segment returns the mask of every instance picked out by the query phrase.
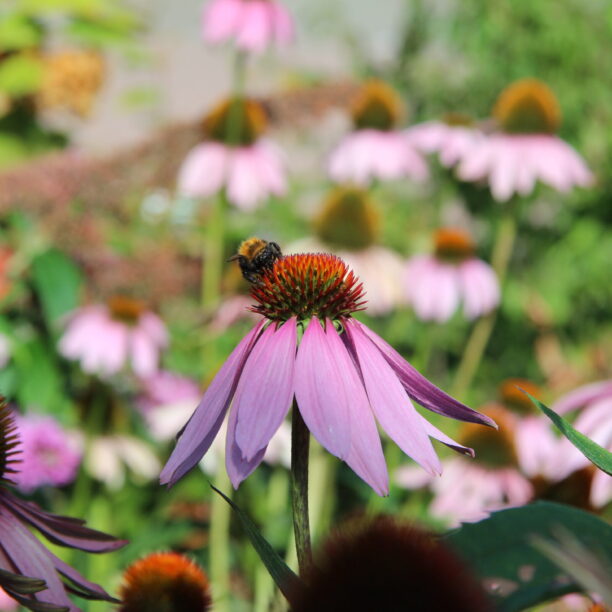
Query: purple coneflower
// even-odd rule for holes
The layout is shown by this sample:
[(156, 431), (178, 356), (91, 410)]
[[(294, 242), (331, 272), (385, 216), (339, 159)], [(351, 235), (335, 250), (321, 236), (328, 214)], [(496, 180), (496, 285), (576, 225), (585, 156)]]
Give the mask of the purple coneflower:
[(592, 183), (593, 177), (581, 156), (567, 143), (555, 135), (560, 123), (561, 114), (557, 100), (551, 90), (543, 83), (535, 79), (523, 79), (512, 84), (502, 92), (493, 110), (493, 115), (499, 124), (500, 130), (490, 134), (481, 140), (464, 155), (457, 171), (459, 178), (466, 181), (479, 181), (487, 178), (493, 197), (499, 201), (506, 201), (515, 193), (525, 196), (532, 192), (537, 179), (560, 192), (568, 191), (575, 186), (587, 186)]
[(412, 305), (418, 318), (425, 321), (445, 322), (451, 318), (458, 306), (462, 301), (465, 318), (474, 319), (493, 310), (499, 304), (500, 294), (499, 284), (494, 271), (490, 265), (474, 256), (475, 244), (467, 233), (460, 229), (445, 228), (438, 230), (435, 240), (435, 253), (431, 255), (420, 255), (409, 259), (405, 275), (405, 287), (407, 298)]
[[(67, 591), (89, 598), (117, 602), (102, 587), (85, 579), (81, 574), (47, 550), (29, 528), (34, 528), (55, 544), (90, 552), (105, 552), (115, 550), (125, 545), (126, 541), (118, 540), (109, 535), (87, 528), (81, 520), (47, 513), (34, 503), (21, 500), (9, 489), (14, 483), (13, 479), (18, 470), (19, 439), (12, 413), (3, 405), (0, 412), (0, 585), (25, 607), (36, 609), (37, 603), (44, 602), (57, 605), (49, 610), (79, 612), (77, 608), (67, 595)], [(16, 582), (11, 582), (11, 575), (44, 580), (47, 588), (28, 597), (14, 588)]]
[(204, 120), (205, 141), (192, 149), (182, 164), (178, 179), (178, 190), (188, 197), (206, 198), (225, 189), (229, 201), (241, 210), (253, 210), (271, 195), (282, 195), (287, 191), (284, 165), (280, 151), (273, 143), (261, 137), (267, 126), (265, 111), (257, 101), (237, 98), (220, 103)]
[(361, 185), (366, 185), (374, 179), (387, 180), (408, 177), (417, 181), (423, 181), (428, 177), (429, 173), (426, 161), (403, 131), (397, 127), (403, 112), (403, 106), (398, 94), (384, 82), (373, 80), (366, 82), (354, 101), (351, 110), (354, 130), (344, 138), (331, 154), (328, 165), (329, 174), (336, 182), (351, 182)]
[(282, 3), (275, 0), (213, 0), (204, 7), (202, 23), (202, 31), (205, 42), (216, 44), (232, 40), (239, 49), (251, 52), (262, 52), (273, 43), (280, 44), (289, 44), (294, 38), (294, 26), (293, 21), (289, 13)]
[(376, 421), (404, 451), (431, 473), (440, 473), (440, 463), (431, 442), (430, 436), (465, 454), (472, 454), (472, 450), (455, 442), (433, 426), (414, 409), (411, 398), (428, 409), (451, 418), (494, 426), (494, 422), (444, 393), (421, 375), (381, 338), (352, 317), (352, 313), (364, 309), (363, 290), (356, 277), (339, 258), (328, 254), (297, 254), (278, 259), (252, 288), (253, 310), (262, 315), (262, 319), (234, 350), (214, 379), (184, 429), (170, 458), (160, 475), (162, 483), (173, 484), (194, 467), (211, 445), (229, 411), (226, 445), (226, 467), (235, 488), (262, 462), (268, 443), (283, 421), (294, 399), (305, 424), (322, 446), (345, 462), (381, 496), (388, 492), (388, 475)]
[(484, 136), (469, 118), (455, 113), (446, 114), (441, 120), (434, 120), (414, 125), (406, 130), (406, 135), (411, 143), (420, 151), (430, 154), (437, 153), (441, 164), (446, 167), (454, 166), (475, 147)]
[(16, 420), (18, 427), (21, 444), (20, 471), (14, 475), (14, 481), (21, 492), (28, 493), (42, 486), (62, 486), (70, 483), (75, 479), (82, 455), (79, 442), (77, 436), (63, 429), (56, 420), (48, 416), (19, 416)]
[(168, 334), (165, 326), (158, 316), (146, 310), (144, 305), (141, 301), (121, 296), (117, 296), (108, 300), (107, 304), (86, 306), (76, 311), (69, 320), (66, 330), (59, 343), (59, 351), (65, 357), (79, 361), (82, 369), (88, 373), (108, 376), (119, 373), (128, 363), (136, 375), (143, 377), (151, 375), (157, 371), (160, 352), (168, 343)]

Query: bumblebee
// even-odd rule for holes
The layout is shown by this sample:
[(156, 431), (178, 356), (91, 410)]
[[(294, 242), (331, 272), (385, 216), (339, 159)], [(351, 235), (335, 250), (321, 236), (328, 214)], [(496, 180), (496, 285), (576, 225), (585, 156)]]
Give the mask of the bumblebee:
[(238, 249), (237, 253), (228, 259), (228, 261), (238, 261), (243, 277), (250, 283), (258, 283), (262, 274), (273, 267), (274, 263), (283, 256), (278, 244), (274, 242), (268, 242), (255, 236), (242, 242)]

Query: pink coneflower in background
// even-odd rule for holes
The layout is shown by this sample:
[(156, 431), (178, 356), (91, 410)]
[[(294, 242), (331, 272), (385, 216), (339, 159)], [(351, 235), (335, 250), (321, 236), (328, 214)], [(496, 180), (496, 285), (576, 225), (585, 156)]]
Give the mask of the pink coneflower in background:
[(240, 49), (251, 52), (261, 52), (273, 44), (288, 44), (294, 39), (294, 24), (290, 14), (281, 2), (274, 0), (213, 0), (205, 4), (202, 17), (202, 32), (204, 40), (209, 43), (214, 44), (232, 41)]
[(406, 135), (411, 143), (421, 152), (430, 154), (437, 153), (441, 164), (446, 167), (454, 166), (475, 147), (484, 136), (470, 119), (459, 114), (448, 114), (441, 120), (429, 121), (412, 126), (405, 131)]
[(465, 154), (457, 170), (458, 177), (465, 181), (476, 181), (487, 180), (494, 198), (499, 201), (508, 200), (515, 192), (524, 197), (532, 192), (538, 180), (561, 192), (569, 191), (574, 186), (586, 187), (593, 182), (593, 176), (579, 154), (567, 143), (555, 135), (560, 123), (561, 115), (557, 100), (552, 92), (546, 85), (535, 79), (523, 79), (512, 84), (502, 92), (493, 110), (493, 115), (499, 125), (499, 130), (487, 135)]
[(403, 259), (398, 253), (377, 244), (380, 234), (380, 214), (373, 200), (366, 191), (358, 188), (338, 186), (332, 189), (325, 199), (321, 208), (314, 219), (313, 228), (316, 238), (303, 239), (283, 249), (287, 254), (303, 252), (330, 252), (341, 258), (360, 279), (368, 296), (368, 313), (374, 315), (385, 315), (406, 301), (402, 285), (396, 281), (402, 276), (405, 263)]
[(404, 286), (408, 300), (421, 320), (442, 323), (449, 320), (462, 301), (464, 316), (469, 319), (474, 319), (491, 311), (499, 304), (500, 292), (498, 280), (490, 265), (474, 256), (475, 244), (467, 233), (458, 229), (445, 228), (438, 230), (435, 240), (435, 253), (431, 255), (421, 255), (413, 257), (408, 262), (404, 276)]
[(146, 309), (141, 301), (117, 295), (103, 305), (86, 306), (75, 312), (68, 321), (67, 327), (59, 343), (59, 351), (64, 357), (79, 361), (84, 372), (106, 376), (116, 374), (128, 365), (138, 377), (146, 377), (157, 371), (160, 353), (168, 344), (168, 334), (165, 326), (159, 317)]
[(266, 128), (267, 121), (264, 109), (254, 100), (236, 98), (221, 103), (211, 111), (204, 121), (205, 142), (192, 149), (182, 164), (178, 179), (178, 190), (187, 197), (207, 198), (224, 189), (229, 201), (242, 210), (253, 210), (271, 195), (281, 196), (286, 192), (285, 171), (281, 153), (275, 144), (261, 137)]
[(398, 94), (384, 82), (373, 80), (366, 82), (354, 100), (351, 109), (354, 131), (346, 136), (331, 154), (328, 165), (328, 171), (333, 180), (340, 182), (351, 182), (361, 185), (366, 185), (374, 179), (387, 180), (408, 177), (417, 181), (424, 181), (429, 175), (428, 167), (421, 153), (416, 150), (404, 132), (397, 127), (403, 112), (403, 106)]
[(471, 450), (453, 441), (423, 418), (412, 405), (411, 398), (430, 410), (452, 418), (494, 426), (493, 421), (448, 396), (422, 376), (381, 338), (350, 316), (364, 307), (363, 290), (356, 277), (339, 258), (326, 254), (301, 254), (282, 257), (252, 287), (253, 309), (263, 318), (235, 349), (212, 382), (179, 438), (175, 448), (161, 475), (162, 483), (173, 484), (194, 467), (211, 446), (229, 412), (226, 446), (226, 467), (233, 485), (237, 487), (262, 461), (269, 441), (285, 419), (294, 397), (305, 424), (323, 447), (344, 461), (380, 495), (388, 492), (388, 476), (376, 421), (406, 453), (432, 473), (440, 473), (440, 463), (431, 443), (430, 435), (462, 453), (471, 454)]
[(20, 491), (28, 493), (42, 486), (61, 486), (71, 483), (75, 478), (81, 459), (80, 445), (77, 436), (63, 429), (57, 421), (51, 417), (45, 416), (18, 416), (17, 422), (21, 444), (20, 465), (20, 470), (13, 478)]
[[(573, 425), (579, 431), (607, 450), (612, 451), (612, 380), (589, 384), (578, 388), (561, 398), (550, 407), (559, 414), (565, 414), (572, 411), (579, 410)], [(592, 479), (589, 499), (592, 506), (599, 509), (612, 501), (612, 478), (602, 471), (593, 468), (588, 460), (572, 446), (573, 461), (569, 464), (576, 469), (587, 468), (592, 470)], [(562, 444), (566, 446), (570, 443), (566, 441)]]
[[(125, 541), (118, 540), (109, 535), (87, 528), (82, 520), (46, 513), (36, 503), (20, 500), (11, 490), (14, 475), (19, 471), (19, 435), (15, 426), (13, 414), (4, 405), (0, 407), (0, 539), (1, 545), (0, 569), (9, 574), (0, 574), (0, 585), (15, 599), (26, 607), (34, 607), (37, 602), (45, 602), (74, 611), (79, 610), (68, 596), (67, 591), (76, 592), (88, 598), (116, 602), (102, 587), (85, 579), (80, 573), (49, 551), (31, 531), (32, 527), (57, 545), (90, 552), (105, 552), (115, 550), (125, 545)], [(10, 575), (15, 575), (39, 579), (46, 581), (46, 588), (29, 596), (20, 595), (17, 584), (11, 588)]]
[(495, 405), (484, 410), (499, 426), (499, 431), (483, 430), (470, 424), (463, 425), (460, 440), (462, 444), (474, 447), (477, 457), (473, 462), (458, 457), (444, 460), (444, 471), (441, 477), (435, 478), (416, 471), (413, 466), (403, 466), (396, 471), (395, 478), (398, 485), (410, 489), (428, 486), (434, 497), (429, 509), (432, 516), (448, 521), (452, 525), (479, 520), (486, 517), (492, 511), (525, 504), (534, 496), (534, 489), (528, 478), (522, 474), (518, 468), (517, 450), (514, 437), (518, 420), (516, 416), (501, 406)]

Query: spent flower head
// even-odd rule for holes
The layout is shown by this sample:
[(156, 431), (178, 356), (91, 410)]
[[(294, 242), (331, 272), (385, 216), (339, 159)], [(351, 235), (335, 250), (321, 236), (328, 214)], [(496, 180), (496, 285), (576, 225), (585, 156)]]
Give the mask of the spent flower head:
[(212, 382), (182, 433), (160, 477), (163, 483), (173, 484), (192, 468), (208, 450), (222, 425), (225, 415), (229, 413), (226, 442), (226, 466), (233, 485), (237, 487), (262, 461), (268, 443), (283, 421), (295, 399), (304, 422), (321, 445), (345, 462), (380, 495), (388, 492), (388, 476), (376, 421), (403, 450), (431, 473), (440, 473), (440, 462), (430, 441), (432, 437), (465, 454), (472, 454), (472, 450), (453, 441), (423, 418), (412, 405), (411, 398), (428, 409), (452, 418), (495, 426), (493, 421), (448, 396), (421, 375), (381, 338), (353, 317), (354, 313), (365, 308), (363, 288), (354, 273), (337, 257), (328, 254), (310, 253), (282, 257), (262, 273), (252, 287), (253, 309), (263, 317), (235, 349)]
[(313, 566), (305, 576), (305, 583), (295, 588), (290, 597), (292, 612), (316, 611), (327, 612), (342, 610), (358, 611), (363, 610), (452, 610), (456, 612), (481, 612), (493, 610), (492, 604), (477, 579), (460, 559), (436, 537), (411, 524), (386, 516), (379, 516), (368, 519), (354, 519), (335, 531), (324, 543), (316, 556)]

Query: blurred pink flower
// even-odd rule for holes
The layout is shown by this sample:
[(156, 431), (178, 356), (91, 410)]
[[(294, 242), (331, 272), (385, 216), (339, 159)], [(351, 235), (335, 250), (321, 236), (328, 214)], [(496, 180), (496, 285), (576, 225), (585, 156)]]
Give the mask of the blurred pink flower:
[(374, 129), (361, 129), (348, 134), (331, 154), (328, 165), (328, 170), (332, 179), (338, 182), (352, 182), (359, 185), (366, 185), (374, 179), (389, 180), (408, 177), (416, 181), (424, 181), (429, 175), (428, 167), (423, 157), (414, 147), (404, 132), (400, 131), (386, 131)]
[[(440, 473), (440, 463), (429, 437), (436, 438), (459, 452), (471, 454), (471, 450), (455, 442), (428, 422), (412, 405), (410, 397), (427, 408), (451, 418), (494, 426), (494, 422), (447, 395), (422, 376), (381, 338), (350, 316), (363, 307), (363, 289), (354, 275), (339, 258), (326, 254), (299, 254), (280, 258), (252, 289), (256, 310), (264, 317), (235, 349), (215, 377), (178, 439), (177, 444), (160, 477), (163, 484), (174, 484), (195, 466), (212, 445), (227, 414), (226, 465), (232, 484), (237, 487), (262, 461), (271, 438), (284, 421), (294, 396), (305, 423), (319, 443), (331, 453), (343, 460), (380, 495), (388, 492), (388, 475), (377, 426), (377, 420), (404, 452), (432, 473)], [(303, 331), (298, 344), (298, 325)]]
[(17, 610), (18, 606), (18, 602), (14, 599), (8, 595), (4, 589), (0, 588), (0, 612), (13, 612)]
[[(561, 414), (580, 409), (576, 419), (573, 424), (576, 429), (604, 448), (612, 452), (612, 380), (589, 384), (576, 389), (555, 402), (551, 407), (555, 411)], [(594, 475), (591, 487), (590, 502), (594, 507), (599, 508), (609, 503), (612, 499), (612, 478), (597, 468)], [(575, 465), (577, 469), (591, 464), (581, 453), (574, 449), (579, 454), (575, 458)]]
[(560, 192), (566, 192), (575, 186), (587, 187), (593, 183), (593, 176), (579, 154), (569, 145), (555, 135), (537, 134), (515, 134), (495, 133), (487, 136), (465, 155), (457, 170), (458, 177), (465, 181), (477, 181), (487, 178), (494, 198), (499, 201), (507, 201), (515, 192), (524, 197), (533, 191), (537, 179)]
[(66, 330), (59, 342), (59, 351), (64, 357), (79, 361), (84, 372), (106, 376), (116, 374), (125, 366), (129, 364), (137, 376), (146, 377), (157, 371), (160, 351), (168, 345), (168, 334), (165, 326), (158, 316), (146, 310), (139, 301), (123, 297), (114, 297), (107, 304), (87, 306), (76, 311), (69, 319)]
[(515, 192), (524, 197), (532, 192), (538, 179), (560, 192), (568, 191), (575, 186), (588, 187), (593, 181), (593, 176), (582, 158), (571, 146), (555, 135), (560, 122), (560, 111), (554, 94), (546, 85), (534, 79), (523, 79), (512, 84), (502, 92), (493, 110), (493, 114), (501, 129), (483, 138), (463, 156), (457, 170), (458, 177), (465, 181), (479, 181), (487, 179), (493, 196), (497, 201), (507, 201)]
[(456, 526), (463, 522), (474, 522), (485, 518), (493, 511), (525, 504), (533, 497), (533, 488), (528, 479), (521, 475), (517, 469), (510, 467), (491, 469), (479, 464), (477, 460), (471, 461), (459, 457), (443, 461), (443, 474), (437, 478), (426, 474), (424, 479), (415, 474), (415, 466), (403, 466), (396, 471), (395, 480), (399, 486), (410, 489), (419, 488), (427, 484), (435, 497), (428, 509), (432, 516), (447, 521), (452, 526)]
[(405, 132), (411, 144), (420, 151), (428, 154), (437, 153), (441, 164), (447, 168), (455, 165), (475, 148), (484, 137), (477, 128), (466, 125), (455, 125), (441, 121), (429, 121), (409, 127)]
[(530, 481), (518, 469), (514, 436), (517, 424), (517, 417), (498, 405), (483, 412), (499, 423), (499, 431), (476, 431), (471, 424), (463, 425), (462, 443), (474, 446), (477, 458), (470, 460), (458, 457), (445, 460), (443, 464), (444, 471), (440, 477), (418, 474), (412, 466), (402, 466), (395, 472), (395, 480), (398, 485), (410, 489), (416, 489), (428, 486), (434, 497), (429, 509), (433, 516), (447, 521), (454, 526), (462, 522), (473, 522), (486, 517), (490, 512), (505, 508), (523, 505), (533, 498), (534, 489)]
[(219, 142), (206, 142), (196, 146), (188, 155), (181, 167), (178, 180), (178, 190), (186, 196), (206, 198), (226, 188), (228, 200), (242, 210), (253, 210), (271, 195), (282, 196), (286, 191), (286, 180), (281, 153), (275, 145), (269, 141), (261, 139), (252, 144), (238, 147), (232, 147)]
[(79, 440), (76, 436), (63, 429), (57, 421), (51, 417), (43, 416), (19, 416), (15, 419), (18, 426), (21, 444), (20, 465), (20, 471), (15, 475), (14, 480), (19, 490), (25, 493), (29, 493), (42, 486), (62, 486), (70, 483), (75, 479), (82, 455)]
[(282, 3), (275, 0), (213, 0), (204, 6), (202, 25), (202, 31), (205, 42), (215, 44), (232, 40), (237, 47), (243, 50), (253, 52), (262, 52), (273, 43), (280, 44), (288, 44), (294, 39), (294, 23), (289, 13)]
[(134, 477), (138, 480), (144, 482), (150, 481), (158, 475), (161, 466), (157, 457), (149, 445), (140, 439), (129, 435), (116, 434), (95, 437), (86, 452), (84, 465), (89, 474), (94, 478), (103, 482), (111, 490), (118, 490), (124, 485), (126, 468), (130, 470)]
[(216, 311), (209, 328), (211, 332), (222, 333), (239, 321), (244, 319), (256, 322), (259, 317), (248, 308), (252, 305), (252, 299), (246, 295), (238, 294), (229, 297), (223, 300)]
[(185, 401), (188, 401), (194, 398), (198, 399), (201, 393), (199, 386), (194, 380), (167, 370), (160, 370), (150, 376), (142, 380), (143, 391), (138, 400), (138, 406), (144, 414), (159, 406), (165, 406)]
[(436, 238), (436, 253), (431, 255), (420, 255), (412, 257), (408, 262), (404, 276), (404, 285), (407, 299), (414, 309), (418, 318), (425, 321), (445, 322), (451, 318), (462, 300), (464, 316), (470, 320), (482, 316), (498, 306), (500, 298), (500, 287), (495, 273), (489, 264), (473, 256), (474, 245), (466, 234), (460, 230), (444, 229), (438, 231)]

